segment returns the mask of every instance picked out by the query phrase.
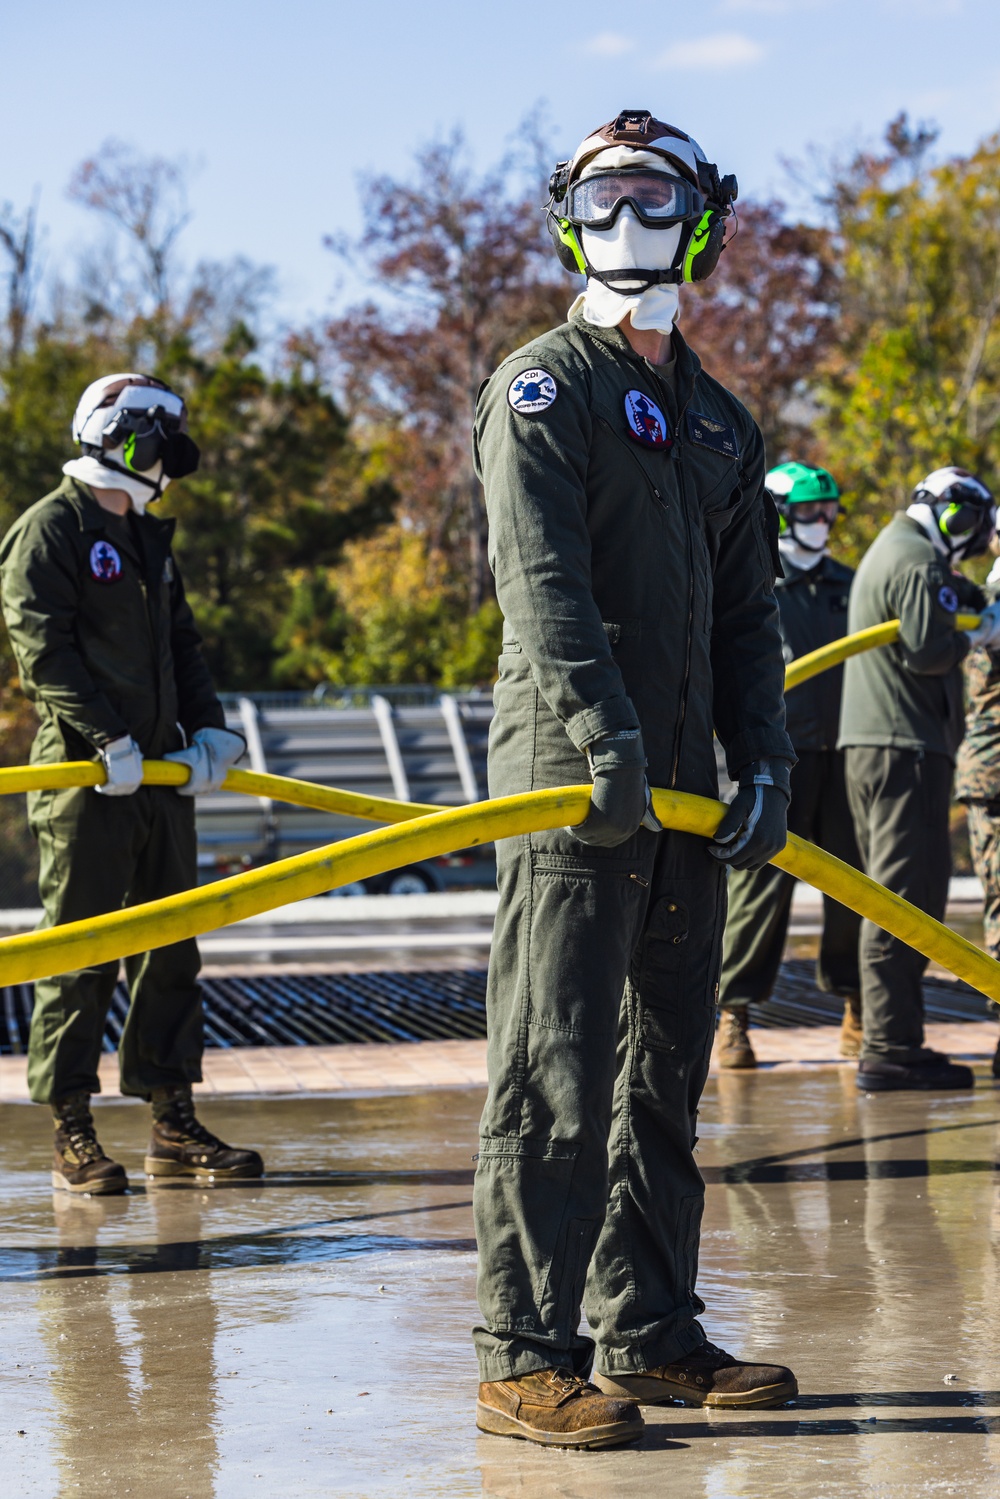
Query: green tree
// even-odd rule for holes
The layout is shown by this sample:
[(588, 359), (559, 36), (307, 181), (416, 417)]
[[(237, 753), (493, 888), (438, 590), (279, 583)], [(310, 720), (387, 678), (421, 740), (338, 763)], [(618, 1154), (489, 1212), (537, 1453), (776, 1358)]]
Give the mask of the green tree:
[(934, 132), (911, 128), (902, 115), (890, 125), (882, 153), (860, 153), (833, 177), (829, 197), (840, 264), (841, 339), (815, 385), (822, 408), (819, 430), (826, 464), (838, 475), (852, 502), (846, 534), (855, 549), (862, 549), (891, 510), (904, 504), (913, 485), (928, 471), (951, 462), (967, 466), (995, 487), (1000, 451), (1000, 134), (984, 140), (973, 153), (934, 165), (926, 160)]

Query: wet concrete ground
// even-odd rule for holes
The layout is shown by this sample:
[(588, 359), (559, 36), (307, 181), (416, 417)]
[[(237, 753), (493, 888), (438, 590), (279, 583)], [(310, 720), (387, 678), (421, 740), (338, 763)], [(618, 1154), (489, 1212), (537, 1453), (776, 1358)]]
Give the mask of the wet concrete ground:
[(224, 1135), (265, 1150), (270, 1172), (264, 1182), (212, 1189), (168, 1186), (146, 1191), (139, 1175), (147, 1119), (143, 1106), (111, 1102), (99, 1108), (102, 1139), (135, 1174), (134, 1195), (105, 1201), (54, 1195), (47, 1184), (49, 1126), (43, 1110), (13, 1104), (0, 1109), (0, 1484), (7, 1496), (142, 1495), (146, 1499), (224, 1499), (238, 1495), (495, 1496), (510, 1499), (596, 1499), (665, 1494), (701, 1499), (735, 1496), (994, 1495), (1000, 1492), (1000, 1096), (982, 1072), (974, 1095), (857, 1097), (850, 1070), (713, 1079), (705, 1099), (699, 1153), (708, 1184), (700, 1284), (709, 1336), (729, 1347), (791, 1362), (804, 1392), (795, 1409), (753, 1414), (652, 1411), (641, 1446), (609, 1453), (569, 1454), (475, 1433), (475, 1370), (467, 1331), (475, 1312), (470, 1202), (479, 1090), (409, 1096), (205, 1102), (205, 1119)]

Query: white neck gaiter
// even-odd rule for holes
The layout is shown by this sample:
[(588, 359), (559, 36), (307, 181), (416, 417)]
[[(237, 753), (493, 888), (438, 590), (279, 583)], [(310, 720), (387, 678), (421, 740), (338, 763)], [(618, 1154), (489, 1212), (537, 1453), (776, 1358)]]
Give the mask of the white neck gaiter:
[[(624, 206), (610, 229), (598, 231), (586, 229), (580, 230), (583, 249), (589, 263), (598, 271), (615, 270), (633, 266), (640, 269), (670, 269), (677, 253), (683, 226), (678, 224), (662, 229), (648, 228), (639, 221), (629, 207)], [(600, 327), (615, 327), (631, 315), (632, 327), (669, 333), (679, 316), (679, 288), (675, 285), (656, 286), (633, 294), (622, 294), (589, 277), (586, 288), (574, 301), (569, 311), (571, 317), (580, 308), (585, 322)], [(672, 175), (664, 158), (653, 153), (625, 147), (614, 147), (599, 153), (589, 162), (582, 175), (628, 167), (646, 167)]]
[[(140, 515), (144, 514), (148, 504), (163, 493), (170, 481), (162, 476), (162, 465), (159, 461), (147, 473), (149, 480), (159, 484), (159, 495), (153, 488), (130, 475), (105, 467), (96, 457), (84, 455), (70, 460), (63, 465), (63, 473), (93, 488), (121, 490), (128, 494), (134, 511)], [(109, 452), (108, 456), (120, 463), (124, 463), (124, 444)]]

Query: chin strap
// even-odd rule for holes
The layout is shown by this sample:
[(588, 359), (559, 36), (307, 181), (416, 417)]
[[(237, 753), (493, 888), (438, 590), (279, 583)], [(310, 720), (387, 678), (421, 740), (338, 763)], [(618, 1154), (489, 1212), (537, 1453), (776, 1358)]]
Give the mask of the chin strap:
[(122, 474), (131, 479), (139, 482), (154, 491), (151, 500), (159, 498), (162, 493), (163, 475), (157, 480), (148, 479), (141, 473), (133, 470), (109, 458), (102, 453), (95, 451), (88, 456), (94, 456), (103, 467)]
[[(680, 285), (683, 281), (683, 271), (678, 267), (662, 270), (635, 268), (627, 268), (605, 271), (598, 271), (592, 267), (588, 261), (586, 265), (586, 276), (599, 282), (610, 290), (624, 296), (639, 295), (657, 285)], [(629, 283), (618, 286), (617, 282)]]

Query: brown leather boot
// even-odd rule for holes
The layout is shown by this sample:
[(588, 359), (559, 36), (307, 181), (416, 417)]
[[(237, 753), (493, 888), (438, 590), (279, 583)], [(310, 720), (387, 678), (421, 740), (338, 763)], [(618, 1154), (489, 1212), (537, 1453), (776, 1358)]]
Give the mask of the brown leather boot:
[(152, 1099), (154, 1118), (149, 1149), (144, 1161), (147, 1174), (154, 1177), (198, 1177), (253, 1178), (263, 1175), (263, 1160), (256, 1151), (230, 1147), (211, 1133), (196, 1119), (191, 1087), (177, 1086), (153, 1090)]
[(733, 1009), (725, 1009), (720, 1012), (715, 1044), (715, 1055), (719, 1066), (728, 1069), (756, 1069), (757, 1061), (748, 1034), (748, 1007), (741, 1006)]
[(797, 1380), (787, 1367), (742, 1362), (707, 1341), (697, 1349), (668, 1365), (639, 1374), (594, 1375), (594, 1383), (607, 1394), (636, 1400), (643, 1404), (661, 1404), (676, 1402), (686, 1405), (731, 1408), (772, 1408), (787, 1403), (798, 1394)]
[(630, 1395), (610, 1399), (586, 1380), (562, 1369), (551, 1368), (507, 1380), (480, 1383), (476, 1425), (481, 1431), (525, 1439), (545, 1445), (585, 1449), (604, 1448), (637, 1440), (645, 1428), (637, 1403)]
[(840, 1055), (845, 1058), (855, 1059), (861, 1056), (863, 1037), (863, 1030), (860, 995), (850, 995), (845, 998), (845, 1005), (840, 1034)]
[(52, 1183), (54, 1188), (80, 1194), (99, 1195), (114, 1195), (124, 1193), (129, 1185), (123, 1166), (108, 1158), (97, 1139), (91, 1111), (89, 1093), (76, 1093), (52, 1105), (55, 1129)]

